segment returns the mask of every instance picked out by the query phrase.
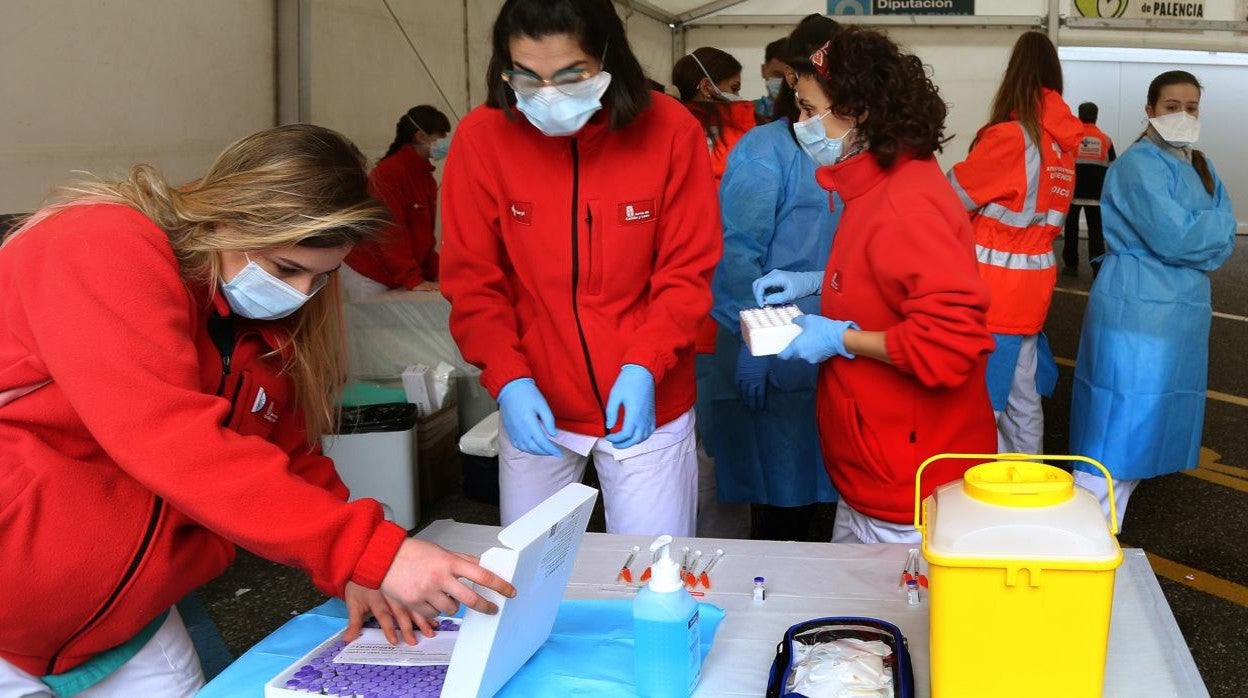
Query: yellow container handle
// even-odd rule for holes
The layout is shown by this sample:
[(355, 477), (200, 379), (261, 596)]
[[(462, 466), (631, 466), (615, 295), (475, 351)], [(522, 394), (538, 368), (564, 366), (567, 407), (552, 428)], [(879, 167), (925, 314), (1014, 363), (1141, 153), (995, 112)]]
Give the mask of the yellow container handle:
[(1096, 467), (1103, 473), (1107, 481), (1110, 512), (1110, 533), (1116, 536), (1119, 532), (1118, 528), (1112, 476), (1102, 463), (1088, 457), (1076, 455), (1032, 455), (1017, 453), (978, 454), (953, 454), (939, 454), (926, 459), (916, 471), (915, 484), (914, 527), (925, 534), (925, 522), (921, 517), (921, 475), (928, 466), (936, 461), (950, 459), (992, 461), (1023, 461), (1050, 460), (1083, 462)]

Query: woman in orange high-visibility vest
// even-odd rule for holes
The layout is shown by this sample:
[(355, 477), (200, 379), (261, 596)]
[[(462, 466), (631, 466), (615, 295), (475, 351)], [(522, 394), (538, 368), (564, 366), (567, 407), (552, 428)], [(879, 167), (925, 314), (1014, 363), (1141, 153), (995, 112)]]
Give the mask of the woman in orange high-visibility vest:
[(1072, 199), (1074, 183), (1074, 152), (1082, 137), (1082, 125), (1062, 99), (1062, 71), (1055, 47), (1045, 34), (1030, 31), (1018, 38), (993, 104), (989, 123), (978, 132), (967, 159), (953, 167), (948, 177), (972, 217), (979, 271), (988, 284), (991, 298), (986, 321), (998, 344), (988, 364), (989, 390), (997, 420), (1000, 451), (1037, 453), (1042, 450), (1043, 416), (1039, 395), (1051, 392), (1057, 372), (1042, 331), (1056, 280), (1056, 259), (1052, 242), (1061, 231)]

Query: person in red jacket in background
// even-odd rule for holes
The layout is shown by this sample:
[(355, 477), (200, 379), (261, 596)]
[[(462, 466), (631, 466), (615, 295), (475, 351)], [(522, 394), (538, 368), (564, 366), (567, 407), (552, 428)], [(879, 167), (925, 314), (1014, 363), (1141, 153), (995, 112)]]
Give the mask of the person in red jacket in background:
[[(919, 465), (928, 457), (944, 452), (991, 453), (995, 440), (992, 415), (984, 379), (986, 359), (993, 345), (985, 320), (989, 292), (975, 269), (970, 222), (933, 157), (943, 143), (946, 106), (918, 57), (905, 53), (881, 32), (843, 25), (808, 61), (794, 62), (801, 119), (794, 127), (800, 146), (817, 162), (816, 180), (845, 203), (825, 270), (810, 272), (772, 271), (754, 282), (755, 299), (760, 305), (788, 303), (811, 294), (821, 294), (820, 313), (796, 317), (802, 331), (777, 358), (821, 364), (816, 397), (816, 413), (824, 462), (840, 496), (832, 542), (917, 543), (920, 536), (913, 526), (914, 482)], [(938, 463), (924, 473), (923, 497), (942, 484), (961, 477), (968, 464)]]
[(1085, 131), (1062, 97), (1062, 70), (1056, 49), (1044, 33), (1026, 32), (1017, 40), (992, 107), (989, 123), (978, 132), (967, 159), (953, 167), (948, 175), (972, 219), (979, 270), (991, 290), (988, 324), (997, 344), (988, 365), (989, 392), (997, 418), (1000, 451), (1036, 454), (1043, 451), (1043, 414), (1040, 396), (1051, 394), (1057, 378), (1056, 365), (1042, 332), (1056, 281), (1057, 269), (1053, 241), (1062, 230), (1075, 188), (1075, 152)]
[(439, 256), (436, 250), (436, 232), (438, 185), (433, 175), (435, 162), (445, 158), (449, 148), (450, 121), (442, 112), (429, 105), (419, 105), (408, 110), (397, 122), (395, 139), (369, 176), (371, 192), (386, 205), (394, 222), (377, 240), (367, 240), (356, 245), (345, 260), (349, 269), (368, 280), (360, 284), (356, 278), (347, 283), (348, 296), (352, 299), (392, 289), (438, 291)]
[[(732, 55), (713, 47), (702, 47), (683, 57), (674, 64), (672, 71), (672, 82), (679, 92), (681, 100), (703, 127), (716, 190), (726, 170), (729, 152), (746, 132), (756, 125), (753, 103), (740, 95), (742, 65)], [(714, 354), (718, 325), (709, 316), (701, 321), (695, 345), (698, 354)]]
[(0, 586), (0, 696), (190, 696), (204, 682), (194, 648), (172, 604), (229, 567), (237, 544), (272, 560), (303, 568), (322, 592), (346, 598), (353, 634), (369, 613), (376, 616), (391, 641), (415, 642), (414, 626), (432, 636), (430, 618), (464, 603), (489, 612), (495, 607), (461, 582), (461, 576), (509, 595), (515, 590), (471, 559), (406, 536), (373, 499), (347, 502), (347, 490), (317, 444), (334, 422), (337, 389), (345, 378), (337, 269), (353, 244), (374, 235), (387, 221), (386, 209), (368, 194), (363, 157), (345, 137), (318, 126), (292, 125), (261, 132), (229, 146), (201, 179), (183, 187), (171, 187), (151, 166), (139, 165), (121, 182), (92, 181), (69, 188), (33, 215), (0, 246)]
[(726, 169), (728, 153), (740, 138), (757, 123), (753, 102), (740, 95), (742, 65), (731, 55), (714, 47), (702, 47), (683, 57), (675, 63), (672, 69), (672, 83), (679, 92), (681, 100), (702, 125), (711, 159), (712, 172), (717, 186)]
[(710, 278), (721, 249), (718, 211), (703, 131), (679, 102), (653, 91), (628, 43), (623, 24), (610, 0), (507, 0), (495, 21), (487, 103), (463, 118), (453, 142), (443, 182), (444, 232), (442, 290), (451, 303), (450, 329), (466, 359), (482, 368), (482, 383), (499, 401), (503, 429), (500, 433), (500, 499), (503, 524), (510, 523), (564, 485), (580, 479), (591, 452), (603, 491), (608, 532), (693, 535), (697, 469), (694, 451), (694, 329), (711, 306)]

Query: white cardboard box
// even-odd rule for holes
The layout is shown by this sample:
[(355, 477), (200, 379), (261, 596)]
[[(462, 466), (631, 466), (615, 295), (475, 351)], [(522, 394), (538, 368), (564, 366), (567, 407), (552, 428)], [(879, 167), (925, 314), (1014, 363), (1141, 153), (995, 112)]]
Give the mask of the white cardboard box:
[[(481, 555), (481, 565), (510, 581), (517, 588), (517, 596), (510, 600), (484, 587), (475, 589), (500, 608), (493, 616), (466, 609), (441, 695), (447, 698), (491, 698), (521, 668), (549, 637), (596, 500), (597, 490), (573, 482), (497, 534), (501, 547), (490, 548)], [(343, 631), (334, 634), (264, 685), (266, 698), (307, 698), (310, 694), (285, 688), (286, 682), (303, 666), (330, 645), (340, 639)]]

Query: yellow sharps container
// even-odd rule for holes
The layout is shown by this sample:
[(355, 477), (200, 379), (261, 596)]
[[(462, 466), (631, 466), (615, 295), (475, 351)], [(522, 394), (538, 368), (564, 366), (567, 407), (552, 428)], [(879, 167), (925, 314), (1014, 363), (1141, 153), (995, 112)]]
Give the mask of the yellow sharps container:
[[(1031, 459), (1083, 461), (1108, 473), (1101, 464), (1081, 456), (1059, 456), (946, 454), (928, 459), (916, 474), (915, 525), (922, 533), (922, 552), (929, 565), (930, 663), (932, 698), (1012, 697), (1073, 698), (1102, 695), (1115, 572), (1123, 558), (1116, 537), (1116, 514), (1108, 524), (1094, 495), (1074, 485), (1070, 473)], [(945, 484), (919, 504), (922, 471), (934, 461), (953, 458), (986, 461), (969, 469), (962, 480)]]

